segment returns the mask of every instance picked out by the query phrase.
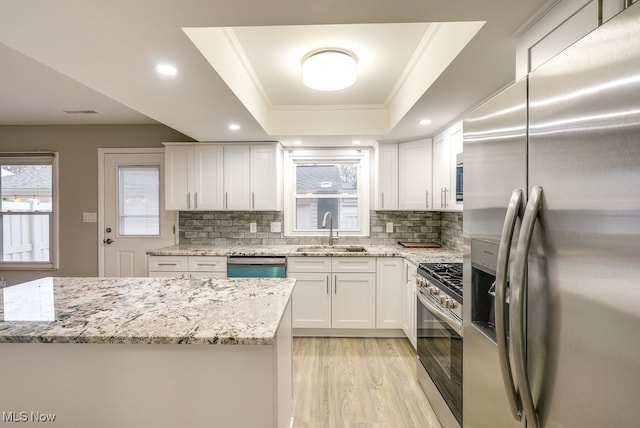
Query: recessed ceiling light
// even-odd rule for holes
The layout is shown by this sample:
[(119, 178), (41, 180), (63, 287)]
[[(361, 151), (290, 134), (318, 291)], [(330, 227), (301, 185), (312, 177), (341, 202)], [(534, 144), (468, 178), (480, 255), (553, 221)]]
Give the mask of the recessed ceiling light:
[(300, 145), (303, 143), (299, 140), (296, 140), (292, 143), (295, 145)]
[(228, 126), (229, 131), (230, 130), (236, 131), (241, 129), (240, 125), (233, 123)]
[(359, 145), (361, 144), (360, 140), (353, 140), (352, 143), (354, 145)]
[(310, 88), (321, 91), (336, 91), (344, 89), (354, 84), (357, 77), (357, 66), (355, 58), (348, 53), (340, 50), (332, 49), (325, 49), (312, 53), (303, 59), (302, 68), (302, 73), (303, 83)]
[(418, 123), (423, 126), (425, 126), (431, 124), (431, 120), (429, 119), (423, 119), (418, 122)]
[(156, 70), (159, 74), (167, 76), (174, 76), (177, 74), (177, 70), (174, 66), (167, 64), (159, 64), (156, 66)]

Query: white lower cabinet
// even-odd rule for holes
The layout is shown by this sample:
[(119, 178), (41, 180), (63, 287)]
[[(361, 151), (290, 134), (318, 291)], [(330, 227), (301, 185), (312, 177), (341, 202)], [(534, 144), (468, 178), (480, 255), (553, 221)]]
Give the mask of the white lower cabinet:
[(371, 257), (288, 257), (288, 276), (297, 280), (292, 298), (293, 328), (351, 328), (370, 329), (375, 328), (376, 298), (376, 289), (375, 258)]
[(358, 274), (350, 273), (338, 273), (333, 275), (332, 318), (332, 328), (375, 328), (376, 307), (375, 303), (376, 299), (376, 282), (375, 273), (362, 273)]
[(222, 278), (226, 277), (226, 257), (218, 256), (148, 256), (148, 277), (168, 277), (189, 278), (193, 277), (204, 278)]
[(296, 278), (296, 285), (293, 293), (292, 300), (293, 328), (331, 328), (332, 322), (332, 297), (331, 290), (332, 286), (330, 273), (307, 272), (296, 272), (289, 275)]
[(416, 312), (417, 299), (416, 290), (416, 284), (417, 266), (414, 264), (405, 260), (404, 263), (403, 286), (402, 317), (402, 329), (414, 348), (417, 349)]
[(377, 266), (376, 270), (377, 274), (376, 289), (377, 293), (376, 316), (376, 328), (392, 328), (401, 329), (403, 322), (403, 266), (404, 258), (383, 257), (377, 258)]

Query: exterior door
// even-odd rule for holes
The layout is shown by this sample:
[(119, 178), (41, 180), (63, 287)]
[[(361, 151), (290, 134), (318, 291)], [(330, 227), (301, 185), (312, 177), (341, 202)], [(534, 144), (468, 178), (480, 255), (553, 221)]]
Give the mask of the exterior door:
[(174, 212), (164, 210), (164, 155), (160, 151), (156, 153), (105, 153), (103, 159), (103, 197), (101, 230), (99, 230), (99, 244), (101, 248), (101, 258), (100, 275), (110, 277), (124, 277), (147, 276), (147, 262), (146, 251), (170, 245), (175, 242), (174, 232), (175, 220)]

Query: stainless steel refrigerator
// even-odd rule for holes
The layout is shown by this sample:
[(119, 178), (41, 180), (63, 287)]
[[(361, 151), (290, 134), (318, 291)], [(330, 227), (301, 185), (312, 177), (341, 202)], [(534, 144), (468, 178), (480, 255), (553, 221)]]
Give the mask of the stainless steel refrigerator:
[(472, 112), (464, 122), (464, 313), (463, 426), (471, 428), (546, 427), (580, 428), (640, 426), (640, 3), (635, 4)]

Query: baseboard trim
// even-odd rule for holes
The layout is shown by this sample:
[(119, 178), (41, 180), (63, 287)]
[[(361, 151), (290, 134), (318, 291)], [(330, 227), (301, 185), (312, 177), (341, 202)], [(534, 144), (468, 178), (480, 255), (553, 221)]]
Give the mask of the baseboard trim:
[(389, 337), (393, 338), (400, 337), (406, 337), (402, 329), (321, 329), (299, 328), (293, 328), (293, 337), (380, 337), (384, 338)]

